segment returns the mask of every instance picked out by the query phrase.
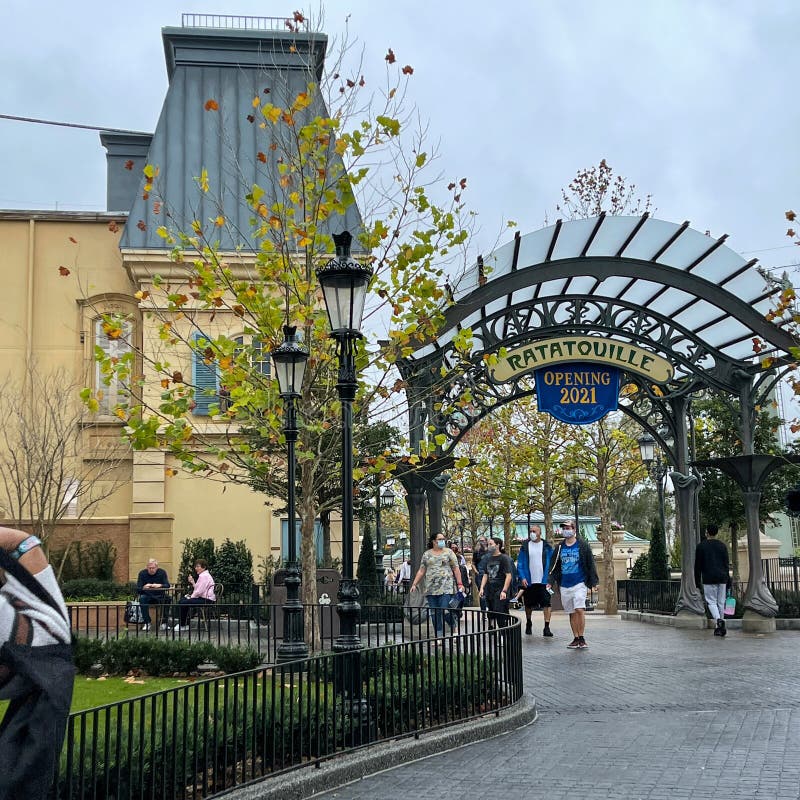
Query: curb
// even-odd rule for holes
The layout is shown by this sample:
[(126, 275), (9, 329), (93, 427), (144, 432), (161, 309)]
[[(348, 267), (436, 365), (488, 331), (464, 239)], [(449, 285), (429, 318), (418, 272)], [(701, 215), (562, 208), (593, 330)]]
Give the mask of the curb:
[[(622, 620), (657, 625), (673, 627), (681, 627), (676, 622), (677, 616), (645, 612), (621, 610), (619, 613)], [(774, 618), (776, 630), (800, 630), (800, 618)], [(726, 627), (730, 630), (741, 630), (743, 626), (742, 618), (726, 618)], [(713, 628), (713, 620), (707, 620), (704, 627), (701, 622), (696, 627), (701, 629), (705, 627), (709, 629)]]
[(391, 741), (364, 748), (356, 752), (335, 757), (318, 767), (310, 766), (279, 775), (267, 777), (254, 785), (233, 789), (219, 796), (232, 800), (303, 800), (385, 770), (516, 730), (537, 720), (538, 716), (535, 699), (524, 692), (522, 698), (511, 708), (500, 712), (499, 716), (492, 714), (438, 730), (421, 732), (419, 739), (409, 738)]

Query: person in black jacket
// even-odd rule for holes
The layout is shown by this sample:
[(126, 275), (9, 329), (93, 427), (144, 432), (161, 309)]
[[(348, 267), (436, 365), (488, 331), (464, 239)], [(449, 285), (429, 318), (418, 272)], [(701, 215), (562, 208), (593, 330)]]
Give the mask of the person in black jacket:
[(717, 622), (713, 635), (724, 637), (726, 633), (724, 614), (727, 588), (731, 585), (728, 550), (725, 544), (717, 539), (718, 528), (717, 524), (707, 524), (706, 529), (706, 539), (698, 544), (695, 553), (695, 580), (698, 587), (702, 585), (706, 603), (713, 619)]

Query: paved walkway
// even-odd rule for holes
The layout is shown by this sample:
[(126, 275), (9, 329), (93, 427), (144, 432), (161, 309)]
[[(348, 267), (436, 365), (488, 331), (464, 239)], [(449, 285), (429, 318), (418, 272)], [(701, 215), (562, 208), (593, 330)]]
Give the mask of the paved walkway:
[(318, 800), (378, 800), (389, 797), (492, 797), (561, 800), (613, 798), (617, 800), (799, 800), (800, 789), (800, 632), (787, 631), (761, 637), (732, 631), (722, 640), (710, 632), (651, 626), (588, 614), (586, 638), (591, 647), (584, 651), (568, 651), (568, 619), (562, 614), (553, 614), (554, 639), (543, 640), (539, 616), (532, 637), (522, 637), (526, 690), (535, 695), (540, 712), (539, 721), (516, 732), (395, 768), (318, 796)]

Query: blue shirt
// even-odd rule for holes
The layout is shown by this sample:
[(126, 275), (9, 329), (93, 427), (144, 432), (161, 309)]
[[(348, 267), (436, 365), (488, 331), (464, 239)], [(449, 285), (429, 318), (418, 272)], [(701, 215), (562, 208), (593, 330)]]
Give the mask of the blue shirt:
[(571, 546), (562, 545), (560, 555), (562, 568), (562, 572), (560, 584), (562, 588), (571, 588), (585, 581), (585, 576), (580, 563), (578, 540)]

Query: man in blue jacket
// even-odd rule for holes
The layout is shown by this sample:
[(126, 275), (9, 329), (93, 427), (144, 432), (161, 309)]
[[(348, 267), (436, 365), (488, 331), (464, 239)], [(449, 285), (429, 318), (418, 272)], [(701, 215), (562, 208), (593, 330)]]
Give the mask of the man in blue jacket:
[(523, 597), (526, 620), (525, 635), (532, 635), (532, 610), (543, 610), (544, 622), (543, 637), (553, 637), (550, 629), (551, 611), (551, 595), (546, 586), (553, 550), (552, 546), (541, 538), (541, 529), (539, 525), (530, 525), (528, 533), (528, 538), (521, 546), (517, 560), (517, 570), (520, 583), (523, 589)]

